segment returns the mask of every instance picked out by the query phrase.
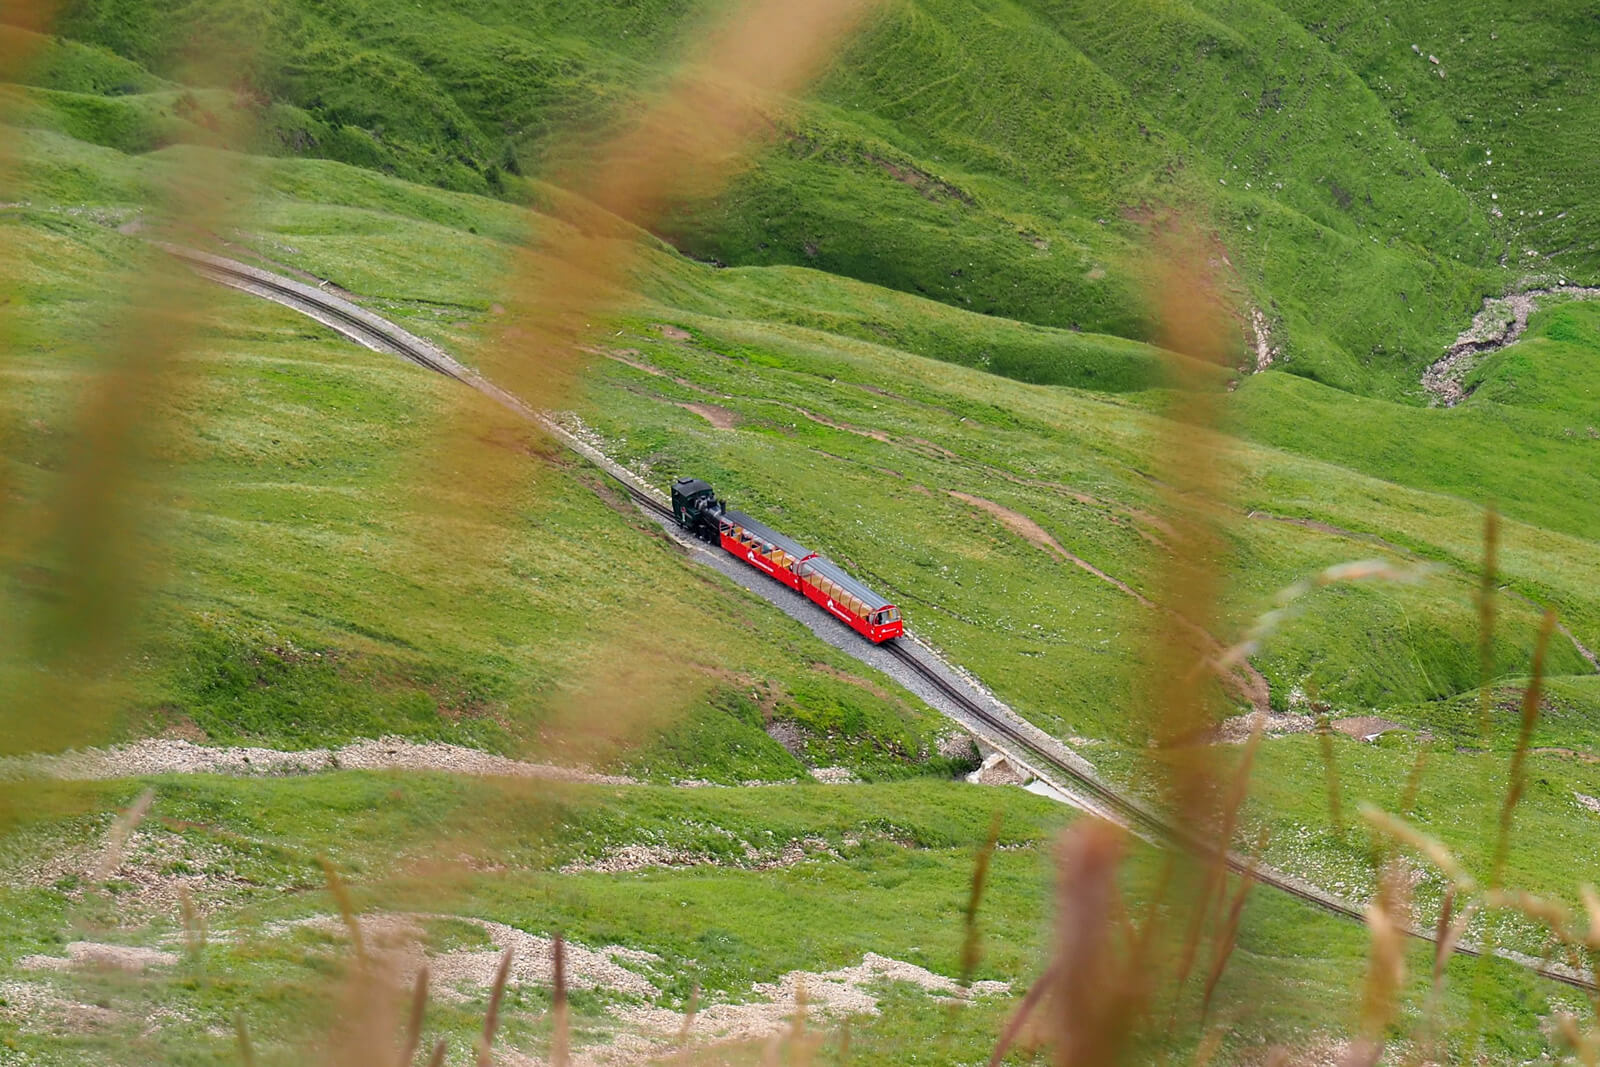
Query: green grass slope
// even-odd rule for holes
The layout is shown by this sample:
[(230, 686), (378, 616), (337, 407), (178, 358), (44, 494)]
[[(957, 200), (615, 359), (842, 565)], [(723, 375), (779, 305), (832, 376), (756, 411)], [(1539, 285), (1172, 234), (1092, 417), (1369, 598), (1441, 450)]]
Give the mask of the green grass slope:
[[(311, 746), (385, 734), (456, 741), (508, 752), (528, 747), (544, 724), (581, 702), (620, 698), (584, 690), (607, 658), (639, 645), (673, 670), (657, 681), (671, 727), (640, 771), (731, 780), (802, 775), (805, 768), (762, 731), (772, 717), (792, 719), (836, 738), (817, 753), (872, 773), (903, 773), (930, 754), (938, 727), (928, 714), (857, 676), (849, 659), (759, 611), (750, 617), (750, 602), (667, 552), (653, 569), (631, 567), (629, 543), (648, 538), (638, 519), (596, 504), (597, 480), (538, 446), (505, 440), (527, 476), (475, 526), (455, 519), (443, 489), (416, 494), (405, 481), (436, 450), (439, 419), (469, 417), (448, 382), (351, 347), (283, 309), (220, 292), (202, 343), (173, 373), (167, 398), (150, 414), (163, 425), (154, 495), (140, 522), (171, 569), (159, 579), (167, 590), (149, 606), (118, 732), (194, 728), (213, 741)], [(102, 312), (107, 276), (154, 269), (154, 250), (89, 221), (12, 210), (3, 221), (23, 256), (9, 265), (9, 278), (21, 284), (26, 310), (7, 317), (17, 343), (5, 362), (8, 468), (25, 497), (49, 501), (71, 456), (73, 393), (100, 365), (80, 344), (61, 345), (62, 332)], [(22, 625), (47, 607), (20, 589), (11, 602)], [(768, 667), (773, 643), (794, 643), (791, 666), (775, 674)], [(683, 640), (673, 648), (643, 639), (646, 620)]]
[[(578, 988), (570, 1001), (576, 1047), (603, 1052), (639, 1010), (757, 1000), (757, 983), (858, 965), (869, 951), (947, 974), (961, 973), (965, 933), (962, 917), (974, 854), (994, 814), (1002, 816), (1000, 844), (989, 869), (975, 979), (1024, 986), (1043, 966), (1036, 940), (1049, 915), (1050, 838), (1060, 809), (1024, 793), (924, 783), (836, 788), (813, 786), (755, 790), (561, 787), (533, 795), (436, 775), (341, 774), (278, 782), (175, 778), (34, 791), (30, 816), (0, 854), (47, 846), (74, 857), (105, 833), (106, 812), (151, 785), (161, 798), (118, 878), (105, 890), (66, 878), (40, 885), (30, 863), (9, 864), (0, 896), (12, 918), (0, 939), (0, 969), (12, 997), (25, 987), (43, 1007), (32, 1021), (0, 1020), (6, 1054), (34, 1063), (237, 1063), (236, 1018), (244, 1019), (260, 1063), (296, 1063), (308, 1041), (336, 1026), (343, 1003), (329, 988), (353, 970), (348, 942), (324, 924), (337, 909), (316, 857), (327, 854), (356, 885), (358, 909), (417, 911), (421, 947), (433, 955), (492, 949), (480, 919), (594, 948), (618, 944), (658, 958), (621, 961), (648, 978), (649, 994)], [(1367, 937), (1359, 926), (1308, 913), (1289, 899), (1257, 892), (1248, 900), (1233, 964), (1219, 983), (1214, 1007), (1233, 1020), (1219, 1059), (1247, 1063), (1264, 1042), (1317, 1043), (1353, 1024)], [(827, 1036), (820, 1060), (881, 1064), (983, 1059), (1016, 1001), (988, 996), (960, 1006), (901, 982), (871, 984), (880, 1009)], [(1496, 1062), (1537, 1056), (1546, 1048), (1537, 1019), (1567, 1000), (1512, 965), (1479, 970), (1462, 959), (1450, 966), (1444, 1017), (1458, 1023), (1474, 1010), (1468, 991), (1506, 1024), (1484, 1051)], [(29, 970), (15, 965), (29, 955), (62, 956), (62, 922), (92, 925), (111, 943), (177, 949), (178, 960), (137, 977), (106, 970)], [(507, 989), (497, 1053), (547, 1054), (551, 1038), (548, 991), (530, 982)], [(423, 1021), (430, 1039), (445, 1038), (454, 1063), (470, 1059), (487, 992), (460, 982), (454, 996), (433, 997)], [(642, 841), (701, 854), (696, 866), (609, 873), (560, 869)], [(159, 894), (203, 867), (213, 878), (198, 900), (210, 923), (206, 943), (182, 949), (182, 929), (158, 908)], [(1133, 853), (1123, 888), (1136, 897), (1159, 875), (1160, 855), (1140, 848)], [(1408, 955), (1407, 1004), (1427, 996), (1430, 956), (1420, 945)], [(71, 1003), (98, 1005), (97, 1027), (86, 1031), (55, 1021)], [(717, 1049), (718, 1062), (759, 1062), (760, 1041), (744, 1041)], [(437, 856), (441, 833), (468, 863), (443, 882)], [(147, 928), (106, 932), (111, 914), (142, 915), (160, 916)], [(769, 856), (804, 837), (810, 854), (773, 864)]]
[[(1155, 329), (1144, 249), (1163, 211), (1181, 208), (1217, 238), (1241, 327), (1250, 305), (1264, 309), (1287, 369), (1346, 390), (1414, 400), (1418, 370), (1439, 354), (1477, 298), (1527, 270), (1590, 278), (1599, 264), (1583, 229), (1592, 173), (1581, 165), (1590, 28), (1577, 13), (1529, 19), (1508, 5), (1414, 5), (1398, 22), (1364, 3), (1329, 12), (1258, 1), (1194, 5), (894, 0), (876, 10), (809, 99), (773, 103), (774, 138), (753, 167), (713, 200), (679, 204), (658, 226), (692, 255), (732, 264), (809, 266), (1022, 322), (1149, 340)], [(316, 5), (79, 0), (63, 12), (62, 32), (94, 47), (49, 57), (37, 82), (81, 91), (107, 62), (104, 48), (170, 77), (194, 76), (194, 41), (240, 52), (225, 76), (229, 90), (247, 84), (257, 150), (334, 158), (455, 189), (523, 196), (522, 173), (569, 173), (574, 134), (614, 129), (650, 89), (707, 12), (691, 3), (515, 5), (479, 0), (416, 9), (378, 0)]]

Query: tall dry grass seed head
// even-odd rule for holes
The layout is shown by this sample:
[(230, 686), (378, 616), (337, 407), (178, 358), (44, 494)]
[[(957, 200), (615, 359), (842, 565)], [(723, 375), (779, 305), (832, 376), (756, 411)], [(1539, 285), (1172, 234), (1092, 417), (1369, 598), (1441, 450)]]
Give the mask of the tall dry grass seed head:
[[(0, 755), (60, 750), (101, 740), (114, 710), (128, 701), (122, 659), (142, 618), (146, 599), (167, 580), (159, 527), (151, 513), (159, 494), (170, 491), (179, 474), (164, 449), (169, 434), (163, 401), (186, 387), (186, 357), (220, 294), (153, 244), (131, 252), (124, 272), (106, 278), (99, 297), (77, 311), (83, 328), (61, 346), (60, 357), (87, 369), (75, 375), (71, 413), (56, 430), (66, 442), (63, 460), (38, 490), (25, 494), (0, 485), (0, 617), (8, 622), (0, 631)], [(158, 240), (183, 241), (225, 230), (236, 206), (243, 156), (224, 151), (196, 151), (185, 168), (164, 171), (137, 220), (142, 233)], [(210, 38), (193, 40), (173, 64), (177, 77), (213, 85), (251, 56), (258, 41)], [(6, 7), (5, 22), (47, 34), (57, 10), (55, 4), (23, 2)], [(251, 108), (236, 108), (216, 116), (216, 144), (244, 142), (259, 118)], [(13, 172), (15, 126), (0, 127), (0, 182)], [(30, 58), (15, 45), (0, 59), (10, 74)], [(0, 342), (9, 336), (15, 305), (6, 300), (0, 310)], [(10, 795), (0, 790), (0, 828), (10, 819)], [(0, 239), (15, 239), (27, 229), (0, 227)]]
[(1056, 924), (1053, 958), (1048, 972), (1054, 977), (1046, 1005), (1055, 1067), (1104, 1067), (1118, 1062), (1127, 1050), (1133, 1026), (1145, 994), (1145, 977), (1135, 972), (1130, 958), (1119, 953), (1113, 939), (1116, 884), (1125, 849), (1125, 833), (1119, 828), (1096, 818), (1083, 818), (1066, 831), (1057, 849)]

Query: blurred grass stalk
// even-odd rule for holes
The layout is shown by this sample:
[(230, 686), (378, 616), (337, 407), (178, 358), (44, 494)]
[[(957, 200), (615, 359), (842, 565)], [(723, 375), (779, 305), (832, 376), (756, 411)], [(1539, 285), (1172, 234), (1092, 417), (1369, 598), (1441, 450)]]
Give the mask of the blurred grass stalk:
[[(715, 12), (691, 39), (700, 43), (613, 137), (596, 141), (592, 131), (569, 130), (570, 149), (552, 155), (571, 160), (550, 179), (645, 231), (671, 205), (716, 194), (745, 169), (773, 129), (766, 116), (821, 71), (876, 0), (746, 0)], [(641, 234), (616, 228), (574, 205), (569, 215), (547, 218), (520, 248), (508, 270), (505, 323), (477, 358), (485, 375), (535, 410), (559, 410), (578, 389), (587, 343), (601, 317), (629, 302)], [(440, 424), (441, 437), (417, 484), (427, 492), (428, 527), (417, 530), (419, 544), (446, 559), (477, 552), (493, 559), (504, 547), (488, 543), (497, 525), (478, 520), (484, 511), (523, 497), (536, 470), (526, 459), (551, 450), (529, 443), (536, 434), (522, 419), (464, 389)], [(542, 731), (538, 747), (565, 760), (603, 761), (674, 720), (697, 691), (668, 645), (672, 637), (644, 625), (594, 650), (595, 674)], [(449, 512), (444, 526), (432, 522), (442, 504)]]
[[(0, 683), (8, 696), (0, 705), (0, 755), (80, 746), (101, 739), (127, 696), (118, 670), (138, 624), (141, 598), (162, 582), (160, 540), (148, 505), (170, 474), (155, 469), (154, 458), (166, 430), (158, 413), (181, 377), (185, 358), (218, 291), (154, 248), (133, 250), (134, 266), (125, 276), (106, 278), (99, 302), (84, 306), (82, 323), (51, 357), (80, 372), (67, 424), (49, 428), (67, 441), (61, 466), (31, 485), (12, 481), (22, 475), (20, 437), (43, 426), (42, 412), (6, 429), (5, 463), (0, 472), (0, 584)], [(198, 151), (146, 207), (138, 222), (145, 233), (185, 243), (216, 231), (228, 219), (230, 194), (240, 185), (240, 156), (220, 151)], [(252, 42), (195, 38), (178, 64), (183, 78), (205, 84), (226, 84), (234, 63), (251, 52)], [(6, 18), (43, 34), (51, 28), (55, 5), (35, 2), (8, 7)], [(239, 107), (217, 117), (216, 144), (237, 143), (255, 121), (254, 110)], [(0, 176), (10, 182), (18, 172), (14, 129), (7, 127), (0, 148)], [(15, 51), (3, 57), (8, 79), (22, 81), (30, 56)], [(9, 823), (16, 793), (0, 790), (0, 828)], [(25, 373), (27, 355), (8, 343), (7, 356)], [(25, 249), (0, 249), (12, 263), (27, 263)], [(8, 302), (6, 316), (26, 314), (25, 299)], [(23, 227), (6, 227), (3, 239), (25, 240)], [(15, 337), (14, 320), (0, 326), (0, 338)]]

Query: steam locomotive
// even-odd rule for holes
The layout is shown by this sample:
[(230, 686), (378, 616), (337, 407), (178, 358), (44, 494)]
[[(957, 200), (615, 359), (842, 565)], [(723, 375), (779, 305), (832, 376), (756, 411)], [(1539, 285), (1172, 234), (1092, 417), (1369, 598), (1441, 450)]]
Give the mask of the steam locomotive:
[(836, 563), (742, 513), (727, 509), (707, 482), (686, 476), (675, 481), (672, 487), (673, 514), (680, 526), (708, 544), (716, 545), (809, 599), (876, 644), (903, 634), (900, 610), (841, 569)]

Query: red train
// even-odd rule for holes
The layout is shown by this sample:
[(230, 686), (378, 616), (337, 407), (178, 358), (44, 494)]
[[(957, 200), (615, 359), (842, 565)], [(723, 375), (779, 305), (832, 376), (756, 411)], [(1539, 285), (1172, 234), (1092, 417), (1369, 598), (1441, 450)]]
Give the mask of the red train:
[(904, 633), (899, 609), (849, 575), (835, 563), (740, 512), (728, 510), (703, 479), (679, 478), (672, 486), (673, 513), (678, 524), (706, 542), (717, 545), (809, 599), (876, 644)]

